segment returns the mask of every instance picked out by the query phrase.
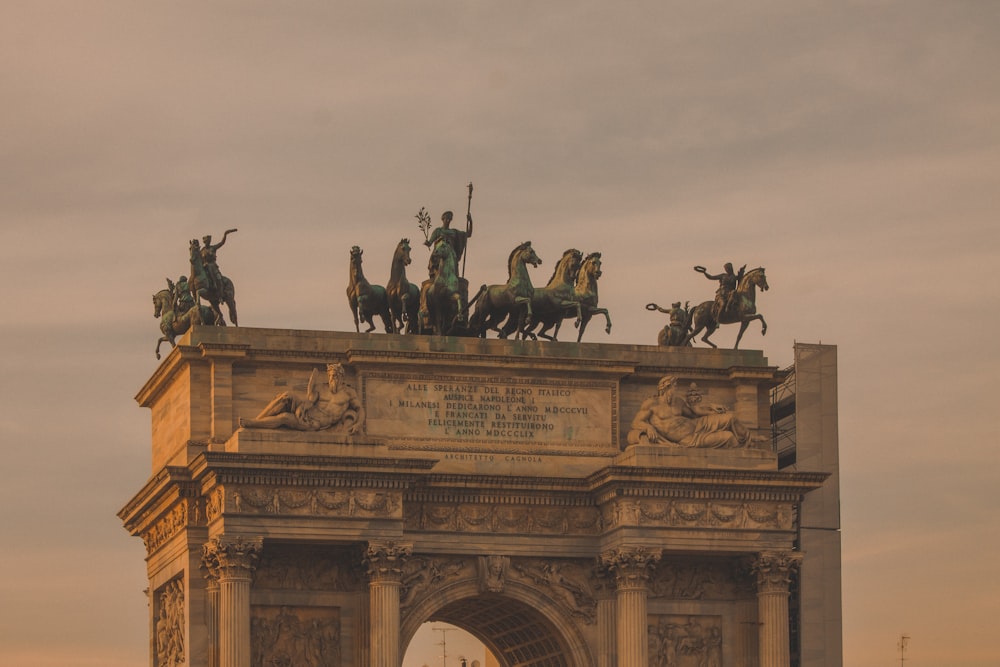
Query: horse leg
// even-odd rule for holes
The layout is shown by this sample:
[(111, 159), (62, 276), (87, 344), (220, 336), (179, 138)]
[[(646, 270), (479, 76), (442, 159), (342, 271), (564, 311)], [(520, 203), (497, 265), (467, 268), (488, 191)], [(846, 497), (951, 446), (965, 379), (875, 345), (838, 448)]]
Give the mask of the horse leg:
[(161, 359), (160, 349), (160, 345), (164, 342), (169, 342), (172, 348), (176, 346), (173, 337), (163, 336), (158, 340), (155, 352), (156, 359), (159, 360)]
[(755, 318), (750, 318), (742, 320), (740, 327), (734, 346), (734, 350), (738, 349), (738, 346), (742, 337), (748, 326), (750, 321)]
[(579, 325), (577, 343), (580, 343), (589, 322), (593, 315), (593, 311), (588, 310), (583, 313), (582, 319)]
[(234, 298), (228, 298), (226, 302), (230, 320), (233, 326), (238, 326), (236, 303)]

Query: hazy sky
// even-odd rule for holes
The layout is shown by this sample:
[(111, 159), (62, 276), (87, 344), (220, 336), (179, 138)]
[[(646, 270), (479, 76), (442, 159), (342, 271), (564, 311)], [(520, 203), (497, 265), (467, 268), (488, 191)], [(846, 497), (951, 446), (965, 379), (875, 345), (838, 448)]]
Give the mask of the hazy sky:
[(332, 330), (353, 329), (345, 294), (349, 246), (362, 245), (368, 278), (384, 283), (394, 245), (404, 235), (415, 241), (413, 277), (425, 264), (414, 214), (425, 205), (436, 220), (447, 207), (464, 214), (467, 182), (475, 182), (467, 274), (473, 284), (503, 282), (508, 251), (529, 238), (546, 263), (532, 274), (543, 283), (564, 248), (603, 252), (601, 299), (615, 321), (610, 337), (594, 324), (586, 341), (653, 344), (666, 316), (645, 312), (644, 303), (710, 299), (715, 287), (690, 268), (697, 263), (718, 271), (724, 262), (766, 266), (771, 289), (757, 301), (770, 326), (766, 338), (752, 325), (743, 347), (762, 348), (774, 366), (790, 365), (794, 340), (839, 345), (845, 666), (891, 665), (900, 633), (910, 634), (909, 667), (995, 667), (1000, 660), (995, 624), (1000, 615), (997, 376), (998, 281), (989, 274), (1000, 262), (1000, 3), (991, 1), (521, 2), (62, 2), (6, 0), (0, 23), (0, 289), (0, 442), (0, 664), (22, 667), (122, 667), (148, 663), (144, 546), (125, 532), (115, 514), (150, 476), (149, 416), (132, 398), (156, 367), (151, 294), (187, 270), (187, 240), (238, 226), (219, 255), (220, 267), (236, 283), (241, 325)]

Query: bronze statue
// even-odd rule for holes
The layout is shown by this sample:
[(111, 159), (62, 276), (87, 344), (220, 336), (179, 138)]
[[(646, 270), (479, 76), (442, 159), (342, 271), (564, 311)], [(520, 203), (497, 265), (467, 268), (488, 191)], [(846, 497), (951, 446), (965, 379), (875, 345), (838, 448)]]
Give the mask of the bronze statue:
[[(197, 239), (192, 239), (189, 243), (191, 272), (190, 277), (191, 291), (197, 301), (204, 299), (209, 302), (216, 325), (224, 325), (224, 320), (219, 303), (225, 303), (228, 308), (230, 319), (237, 326), (237, 314), (234, 287), (232, 281), (221, 274), (215, 261), (216, 251), (224, 243), (225, 235), (223, 241), (213, 246), (208, 246), (212, 249), (206, 254)], [(210, 263), (206, 263), (205, 257), (209, 258)], [(237, 230), (227, 230), (227, 234)], [(210, 235), (204, 238), (211, 240)]]
[[(723, 295), (717, 294), (716, 300), (704, 302), (690, 310), (690, 317), (692, 330), (686, 339), (690, 343), (702, 330), (706, 332), (700, 339), (714, 348), (718, 347), (708, 339), (721, 324), (740, 323), (740, 329), (734, 346), (736, 350), (750, 322), (758, 319), (762, 324), (761, 334), (766, 335), (767, 325), (762, 315), (757, 313), (755, 300), (757, 287), (766, 292), (769, 288), (764, 268), (756, 268), (747, 272), (740, 270), (741, 277), (734, 293), (722, 299)], [(720, 306), (720, 301), (724, 301), (728, 305)]]
[(542, 262), (528, 240), (513, 249), (508, 260), (509, 279), (507, 283), (502, 285), (483, 285), (474, 300), (475, 310), (470, 320), (470, 328), (474, 335), (485, 337), (487, 329), (496, 330), (501, 337), (505, 335), (499, 327), (504, 320), (513, 315), (518, 319), (515, 330), (519, 332), (529, 325), (532, 319), (531, 298), (533, 294), (533, 288), (527, 269), (527, 265), (538, 266)]
[(420, 296), (420, 291), (417, 286), (407, 280), (405, 269), (411, 262), (409, 239), (403, 237), (397, 246), (393, 255), (390, 271), (390, 277), (386, 287), (390, 317), (393, 333), (417, 334), (418, 326), (418, 315)]
[[(545, 333), (552, 327), (561, 322), (563, 318), (576, 313), (576, 326), (580, 324), (582, 317), (580, 302), (574, 296), (574, 286), (582, 264), (583, 254), (578, 249), (567, 249), (557, 264), (546, 287), (533, 289), (531, 307), (534, 319), (533, 325), (518, 333), (519, 337), (529, 336), (535, 339), (539, 337), (555, 341), (559, 329), (551, 336)], [(510, 336), (517, 324), (517, 318), (511, 315), (501, 329), (501, 337)], [(531, 332), (540, 324), (544, 326), (537, 336)]]
[[(571, 297), (573, 305), (564, 307), (560, 312), (542, 315), (536, 318), (542, 327), (537, 336), (556, 341), (562, 320), (572, 316), (577, 311), (579, 318), (575, 324), (579, 329), (577, 342), (580, 342), (589, 322), (594, 315), (603, 314), (606, 319), (606, 333), (610, 334), (612, 325), (608, 309), (598, 307), (598, 289), (597, 282), (602, 274), (601, 252), (587, 254), (578, 271)], [(550, 338), (544, 333), (554, 326), (555, 330)], [(531, 327), (527, 329), (530, 336)]]
[(336, 426), (343, 426), (349, 434), (355, 434), (362, 430), (365, 414), (364, 409), (356, 391), (344, 383), (345, 373), (342, 364), (328, 364), (327, 369), (328, 381), (326, 385), (317, 382), (318, 373), (316, 367), (312, 370), (304, 397), (285, 392), (278, 395), (253, 419), (240, 418), (239, 422), (241, 427), (273, 429), (282, 427), (302, 431), (316, 431), (329, 429)]
[(430, 236), (426, 237), (429, 226), (429, 219), (423, 207), (417, 215), (420, 225), (425, 234), (425, 245), (432, 248), (441, 238), (451, 245), (456, 257), (456, 268), (461, 261), (461, 271), (458, 275), (464, 279), (465, 259), (465, 253), (468, 239), (473, 235), (473, 220), (471, 214), (471, 202), (473, 187), (471, 181), (468, 185), (468, 206), (465, 230), (450, 228), (454, 215), (450, 210), (443, 213), (441, 219), (442, 225), (431, 232)]
[(691, 346), (689, 336), (691, 321), (689, 303), (682, 307), (680, 301), (673, 303), (670, 309), (665, 309), (652, 302), (646, 305), (647, 310), (665, 313), (669, 315), (669, 322), (660, 332), (658, 336), (658, 345), (663, 346)]
[(215, 315), (209, 306), (194, 305), (194, 301), (189, 292), (182, 288), (187, 286), (187, 282), (183, 277), (176, 285), (167, 279), (168, 289), (163, 289), (153, 295), (154, 317), (160, 318), (160, 330), (163, 335), (159, 338), (155, 351), (156, 359), (161, 359), (160, 350), (161, 342), (169, 342), (172, 348), (176, 346), (175, 337), (186, 333), (193, 324), (212, 324), (215, 320)]
[(693, 448), (736, 448), (748, 446), (751, 442), (750, 432), (725, 406), (705, 403), (702, 394), (693, 382), (684, 396), (678, 390), (676, 377), (666, 376), (659, 381), (657, 394), (643, 402), (632, 422), (627, 438), (628, 444), (660, 444)]
[(390, 312), (385, 288), (379, 285), (374, 285), (368, 282), (363, 273), (362, 266), (362, 258), (363, 250), (358, 246), (353, 246), (350, 251), (349, 285), (346, 291), (354, 320), (356, 332), (360, 332), (360, 321), (366, 322), (369, 326), (365, 333), (369, 333), (376, 328), (373, 319), (377, 315), (381, 318), (386, 333), (390, 333), (392, 329)]
[(432, 333), (436, 335), (464, 335), (467, 306), (465, 299), (467, 291), (467, 283), (457, 275), (456, 257), (453, 248), (446, 240), (438, 239), (433, 247), (428, 267), (429, 279), (423, 282), (420, 291), (420, 304), (418, 317), (420, 333)]
[(741, 267), (738, 274), (734, 272), (732, 263), (725, 263), (723, 273), (716, 275), (712, 275), (708, 273), (706, 268), (702, 266), (695, 266), (694, 270), (703, 274), (707, 279), (719, 281), (719, 286), (716, 292), (716, 308), (715, 315), (717, 320), (731, 308), (734, 295), (738, 286), (740, 280), (743, 278), (746, 266)]

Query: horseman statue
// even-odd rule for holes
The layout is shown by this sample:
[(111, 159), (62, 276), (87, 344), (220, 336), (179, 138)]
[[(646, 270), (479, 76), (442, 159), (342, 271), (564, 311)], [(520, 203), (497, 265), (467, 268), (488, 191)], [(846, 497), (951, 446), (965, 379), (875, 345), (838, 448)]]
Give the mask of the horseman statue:
[(723, 272), (717, 275), (712, 275), (708, 273), (706, 268), (702, 266), (695, 266), (694, 270), (703, 274), (707, 279), (719, 281), (719, 286), (716, 292), (714, 315), (718, 321), (730, 310), (733, 304), (733, 297), (741, 280), (745, 274), (746, 265), (742, 266), (738, 273), (734, 273), (733, 264), (726, 262)]

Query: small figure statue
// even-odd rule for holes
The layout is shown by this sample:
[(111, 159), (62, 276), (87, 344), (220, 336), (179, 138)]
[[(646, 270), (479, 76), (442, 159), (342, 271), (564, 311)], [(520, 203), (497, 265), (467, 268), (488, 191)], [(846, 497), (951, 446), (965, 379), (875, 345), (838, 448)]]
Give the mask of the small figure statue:
[(168, 288), (172, 295), (173, 309), (175, 313), (187, 313), (195, 305), (193, 296), (190, 289), (187, 276), (181, 275), (178, 279), (176, 285), (167, 277)]
[(205, 235), (202, 240), (201, 255), (203, 264), (212, 288), (219, 294), (224, 293), (224, 283), (223, 276), (217, 264), (217, 251), (225, 244), (227, 236), (231, 233), (238, 231), (236, 228), (225, 230), (221, 241), (213, 245), (211, 235)]
[(424, 244), (432, 249), (439, 239), (448, 243), (455, 252), (456, 260), (456, 265), (463, 260), (468, 240), (472, 235), (473, 225), (471, 214), (467, 215), (467, 230), (455, 229), (450, 226), (454, 215), (452, 211), (445, 211), (441, 216), (442, 225), (434, 229)]
[(692, 384), (684, 397), (677, 390), (677, 377), (665, 376), (659, 381), (657, 395), (644, 401), (632, 422), (627, 438), (628, 444), (662, 444), (693, 448), (736, 448), (749, 446), (751, 440), (749, 430), (724, 406), (704, 402), (703, 397), (696, 384)]
[(362, 429), (365, 413), (356, 391), (344, 383), (345, 372), (342, 364), (328, 364), (327, 369), (328, 387), (317, 383), (317, 369), (313, 369), (308, 384), (305, 397), (299, 397), (287, 392), (281, 393), (266, 406), (255, 419), (240, 418), (240, 426), (252, 428), (287, 428), (305, 431), (325, 430), (340, 425), (346, 425), (348, 434), (356, 434)]
[(680, 301), (673, 303), (670, 309), (665, 309), (654, 303), (647, 304), (645, 309), (669, 314), (669, 323), (661, 331), (658, 336), (658, 345), (663, 346), (690, 346), (689, 334), (691, 320), (690, 316), (689, 301), (682, 309)]
[(706, 268), (702, 266), (695, 266), (694, 270), (704, 275), (707, 279), (719, 281), (719, 286), (716, 293), (716, 308), (715, 313), (716, 319), (720, 321), (723, 316), (729, 309), (732, 303), (732, 298), (736, 291), (740, 281), (743, 277), (745, 271), (746, 265), (742, 266), (738, 273), (734, 273), (732, 262), (724, 264), (724, 272), (717, 275), (712, 275), (708, 273)]

